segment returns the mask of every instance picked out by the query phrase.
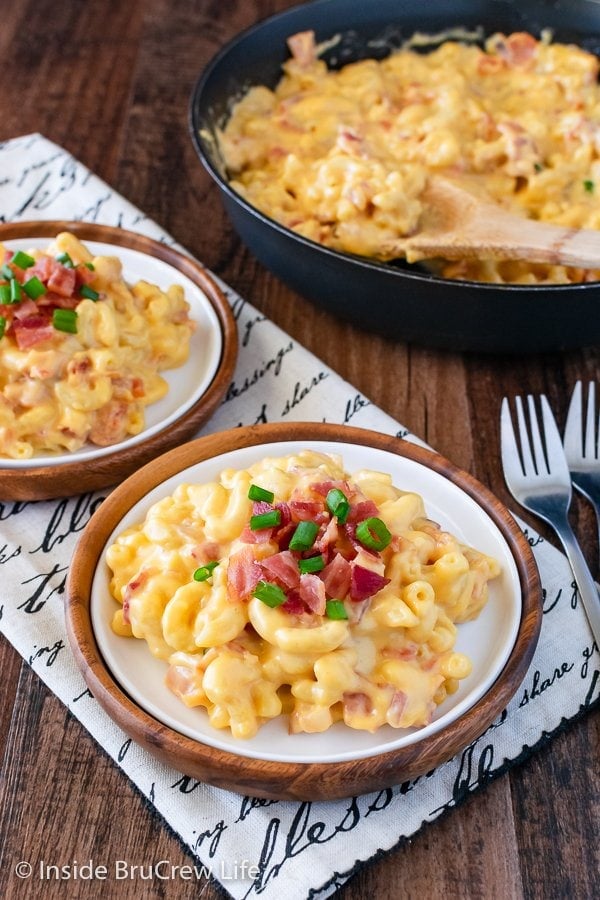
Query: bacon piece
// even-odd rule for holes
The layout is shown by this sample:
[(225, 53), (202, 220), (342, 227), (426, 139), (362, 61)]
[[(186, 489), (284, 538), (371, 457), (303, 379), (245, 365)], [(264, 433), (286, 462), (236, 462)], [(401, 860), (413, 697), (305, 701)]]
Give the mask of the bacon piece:
[(57, 333), (48, 317), (40, 313), (32, 315), (29, 315), (24, 318), (19, 318), (15, 315), (12, 327), (17, 345), (20, 350), (26, 350), (39, 343), (53, 337)]
[(70, 309), (75, 309), (80, 302), (82, 298), (76, 294), (64, 296), (52, 291), (47, 291), (47, 293), (43, 295), (36, 301), (39, 308), (40, 307), (63, 308)]
[(255, 559), (251, 547), (245, 547), (235, 553), (230, 557), (227, 572), (227, 585), (230, 598), (237, 601), (243, 600), (250, 595), (263, 575), (262, 568)]
[(283, 587), (290, 588), (297, 588), (300, 582), (300, 575), (297, 560), (293, 553), (287, 549), (262, 560), (260, 564), (270, 578), (275, 578)]
[(344, 557), (336, 553), (332, 560), (325, 567), (321, 572), (320, 575), (325, 587), (326, 595), (330, 598), (344, 599), (347, 595), (350, 589), (351, 577), (351, 565)]
[(251, 529), (249, 525), (245, 525), (240, 535), (240, 541), (249, 544), (255, 544), (270, 542), (273, 532), (273, 528), (265, 528), (254, 530)]
[(36, 261), (34, 265), (28, 271), (28, 276), (37, 276), (42, 282), (46, 283), (54, 270), (58, 264), (54, 259), (46, 255), (41, 255)]
[(340, 489), (347, 497), (354, 492), (351, 488), (347, 481), (339, 480), (328, 480), (323, 482), (315, 482), (310, 485), (310, 489), (314, 492), (323, 496), (325, 498), (331, 489)]
[(301, 574), (298, 591), (300, 598), (304, 601), (311, 611), (319, 615), (324, 615), (326, 608), (326, 599), (325, 586), (322, 580), (315, 574)]
[(320, 552), (324, 554), (336, 543), (339, 535), (339, 529), (336, 519), (332, 518), (326, 525), (322, 524), (319, 534), (317, 536), (315, 543)]
[(324, 511), (324, 506), (321, 501), (301, 500), (296, 500), (292, 499), (289, 504), (292, 520), (296, 522), (310, 520), (314, 520), (318, 515)]
[(71, 297), (75, 291), (76, 277), (74, 268), (68, 268), (58, 263), (53, 269), (47, 282), (48, 289), (62, 297)]
[(286, 601), (281, 605), (281, 609), (285, 610), (288, 614), (295, 615), (301, 615), (307, 611), (306, 605), (296, 590), (292, 590), (288, 592)]
[(371, 500), (360, 500), (359, 502), (351, 504), (347, 519), (347, 522), (354, 523), (358, 523), (368, 518), (380, 515), (379, 514), (379, 510), (376, 504)]
[(364, 600), (376, 594), (386, 585), (390, 582), (390, 579), (386, 578), (380, 574), (355, 563), (351, 563), (350, 599), (355, 602)]

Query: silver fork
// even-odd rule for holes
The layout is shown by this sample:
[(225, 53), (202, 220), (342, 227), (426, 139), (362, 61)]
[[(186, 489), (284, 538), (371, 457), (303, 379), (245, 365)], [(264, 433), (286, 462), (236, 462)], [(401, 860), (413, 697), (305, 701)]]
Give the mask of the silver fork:
[(597, 646), (600, 647), (600, 597), (592, 576), (568, 519), (568, 514), (572, 493), (570, 475), (560, 435), (546, 397), (541, 394), (542, 430), (538, 421), (534, 397), (528, 394), (527, 400), (529, 429), (521, 397), (515, 398), (519, 443), (514, 431), (508, 399), (503, 398), (501, 413), (501, 452), (505, 481), (514, 498), (524, 507), (546, 521), (555, 531), (564, 549), (572, 569), (576, 585)]
[(595, 509), (600, 542), (600, 467), (599, 448), (600, 432), (597, 425), (598, 419), (595, 394), (595, 384), (591, 381), (588, 386), (587, 407), (584, 420), (582, 382), (578, 380), (573, 391), (566, 421), (563, 443), (572, 482), (579, 492), (588, 499)]

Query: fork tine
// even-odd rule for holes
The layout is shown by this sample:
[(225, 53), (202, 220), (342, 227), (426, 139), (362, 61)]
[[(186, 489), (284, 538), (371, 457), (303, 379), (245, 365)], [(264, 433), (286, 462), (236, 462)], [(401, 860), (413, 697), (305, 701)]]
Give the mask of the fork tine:
[[(542, 474), (549, 471), (549, 468), (540, 431), (534, 396), (528, 395), (527, 399), (528, 403), (530, 429), (532, 438), (534, 460), (537, 473)], [(540, 399), (543, 403), (543, 394)]]
[(531, 451), (531, 449), (524, 412), (523, 404), (520, 396), (516, 396), (515, 401), (520, 442), (523, 467), (525, 473), (532, 473), (537, 471)]
[(583, 451), (584, 457), (590, 458), (596, 458), (596, 433), (595, 422), (596, 418), (595, 405), (595, 384), (591, 381), (588, 386), (587, 412), (586, 417)]
[(543, 393), (540, 398), (547, 456), (549, 469), (552, 474), (564, 480), (570, 487), (571, 481), (566, 458), (561, 438), (556, 421), (546, 397)]
[(596, 386), (592, 380), (588, 385), (588, 402), (587, 415), (585, 427), (585, 441), (584, 454), (592, 459), (596, 459), (598, 455), (598, 445), (596, 441)]
[(512, 420), (508, 398), (504, 396), (501, 406), (501, 455), (504, 473), (507, 484), (523, 478), (523, 470)]
[(563, 445), (568, 459), (575, 460), (582, 457), (583, 453), (582, 436), (582, 382), (577, 380), (572, 394), (565, 424)]

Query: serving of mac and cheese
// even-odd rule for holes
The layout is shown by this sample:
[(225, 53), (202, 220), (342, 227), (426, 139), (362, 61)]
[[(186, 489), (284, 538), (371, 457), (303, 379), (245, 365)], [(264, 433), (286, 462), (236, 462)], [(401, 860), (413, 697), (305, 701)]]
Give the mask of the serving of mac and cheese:
[(118, 605), (111, 622), (115, 635), (145, 641), (152, 656), (165, 662), (166, 686), (188, 707), (203, 707), (213, 729), (229, 729), (234, 738), (252, 738), (264, 723), (285, 715), (292, 733), (322, 733), (339, 721), (358, 731), (374, 732), (387, 725), (395, 729), (421, 728), (431, 722), (434, 712), (471, 672), (470, 657), (456, 649), (457, 625), (476, 618), (488, 600), (488, 584), (501, 573), (498, 561), (467, 545), (428, 518), (421, 495), (394, 487), (391, 475), (363, 468), (348, 475), (340, 455), (306, 450), (282, 456), (268, 456), (242, 469), (227, 468), (209, 483), (180, 483), (172, 493), (152, 503), (144, 518), (116, 534), (106, 552), (112, 595)]
[(181, 366), (187, 359), (194, 326), (182, 286), (173, 283), (166, 291), (142, 279), (131, 285), (125, 282), (121, 260), (116, 256), (93, 256), (74, 234), (61, 232), (46, 249), (9, 250), (0, 244), (0, 456), (10, 460), (27, 460), (42, 454), (72, 453), (87, 444), (108, 448), (144, 430), (146, 408), (165, 396), (169, 385), (160, 372)]
[[(402, 256), (401, 240), (418, 231), (423, 206), (420, 197), (432, 173), (457, 178), (480, 194), (525, 217), (573, 228), (600, 228), (600, 93), (597, 58), (580, 47), (552, 42), (549, 33), (538, 40), (528, 33), (494, 34), (482, 46), (449, 39), (429, 53), (418, 52), (411, 43), (380, 61), (366, 59), (329, 71), (310, 31), (289, 38), (292, 57), (283, 65), (283, 77), (274, 89), (253, 86), (237, 104), (218, 138), (232, 187), (252, 205), (299, 234), (334, 249), (386, 261)], [(599, 279), (600, 272), (522, 262), (481, 259), (441, 263), (440, 273), (446, 277), (503, 283), (568, 283)]]

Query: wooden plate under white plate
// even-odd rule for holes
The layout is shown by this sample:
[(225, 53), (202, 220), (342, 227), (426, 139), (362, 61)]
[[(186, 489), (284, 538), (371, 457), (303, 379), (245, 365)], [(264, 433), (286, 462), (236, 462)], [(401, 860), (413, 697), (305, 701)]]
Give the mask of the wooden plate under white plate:
[[(21, 460), (0, 459), (0, 500), (39, 500), (96, 490), (116, 484), (157, 456), (189, 440), (214, 413), (221, 401), (232, 378), (237, 357), (238, 343), (236, 323), (227, 299), (215, 281), (203, 266), (169, 246), (142, 235), (115, 227), (81, 222), (46, 220), (0, 225), (0, 243), (17, 242), (21, 249), (45, 244), (63, 230), (73, 233), (94, 252), (107, 254), (114, 248), (114, 255), (122, 257), (125, 279), (130, 282), (143, 278), (156, 283), (159, 276), (163, 290), (173, 283), (181, 283), (191, 307), (191, 316), (198, 325), (192, 339), (190, 357), (185, 365), (161, 373), (170, 385), (166, 398), (146, 408), (147, 426), (140, 434), (108, 448), (93, 447), (89, 445), (76, 452)], [(135, 271), (134, 277), (128, 277), (128, 267)]]
[[(67, 630), (75, 658), (94, 697), (127, 734), (164, 763), (196, 779), (245, 794), (282, 799), (332, 799), (381, 789), (432, 770), (476, 739), (505, 708), (527, 672), (537, 641), (542, 620), (541, 587), (531, 548), (509, 512), (485, 487), (441, 456), (403, 440), (362, 429), (318, 423), (278, 423), (233, 430), (206, 436), (161, 456), (128, 479), (113, 492), (93, 516), (77, 544), (67, 582)], [(456, 534), (486, 552), (497, 551), (504, 567), (500, 582), (479, 619), (459, 628), (477, 657), (472, 683), (440, 707), (431, 725), (414, 731), (384, 728), (372, 735), (347, 728), (341, 723), (318, 735), (288, 735), (283, 716), (266, 724), (252, 740), (236, 741), (226, 732), (210, 728), (204, 709), (185, 707), (164, 688), (165, 662), (152, 657), (144, 642), (115, 636), (108, 625), (115, 605), (109, 594), (105, 549), (115, 535), (134, 520), (141, 520), (150, 504), (169, 494), (183, 481), (212, 480), (219, 469), (304, 448), (337, 452), (354, 461), (390, 472), (397, 487), (418, 491), (445, 527), (456, 525)]]

